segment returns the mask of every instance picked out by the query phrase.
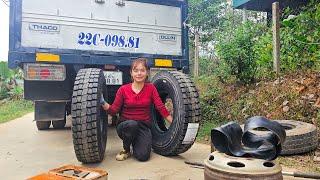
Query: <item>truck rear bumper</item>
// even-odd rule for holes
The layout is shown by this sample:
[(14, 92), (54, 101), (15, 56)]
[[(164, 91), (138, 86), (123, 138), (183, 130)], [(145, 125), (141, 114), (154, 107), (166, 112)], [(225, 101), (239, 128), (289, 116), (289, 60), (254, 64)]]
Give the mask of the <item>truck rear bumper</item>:
[[(93, 52), (90, 54), (82, 54), (79, 52), (72, 50), (63, 50), (59, 51), (50, 49), (46, 50), (46, 51), (60, 56), (60, 63), (72, 66), (77, 65), (89, 65), (87, 66), (102, 65), (109, 64), (117, 66), (125, 66), (130, 67), (133, 60), (140, 57), (145, 57), (148, 61), (148, 67), (155, 67), (155, 59), (168, 59), (172, 60), (172, 68), (181, 69), (189, 69), (189, 59), (185, 56), (171, 56), (163, 55), (141, 54), (119, 53), (109, 53), (105, 52), (104, 54), (100, 54)], [(12, 51), (9, 52), (9, 62), (8, 66), (11, 68), (22, 67), (23, 63), (36, 63), (36, 49), (32, 49), (28, 48), (28, 52), (24, 52)]]

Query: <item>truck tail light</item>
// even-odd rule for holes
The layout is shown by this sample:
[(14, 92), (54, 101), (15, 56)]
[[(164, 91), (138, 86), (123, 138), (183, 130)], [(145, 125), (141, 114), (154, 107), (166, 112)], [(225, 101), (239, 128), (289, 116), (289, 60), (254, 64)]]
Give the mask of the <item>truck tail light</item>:
[(28, 63), (24, 64), (24, 79), (27, 80), (49, 81), (64, 81), (66, 77), (66, 70), (64, 65), (46, 64), (39, 64), (31, 63)]

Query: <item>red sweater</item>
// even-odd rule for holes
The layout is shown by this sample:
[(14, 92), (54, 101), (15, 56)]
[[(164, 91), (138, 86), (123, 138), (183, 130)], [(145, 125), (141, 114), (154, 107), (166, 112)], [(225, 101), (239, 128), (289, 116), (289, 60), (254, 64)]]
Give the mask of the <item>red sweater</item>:
[[(163, 118), (168, 117), (169, 113), (165, 106), (162, 102), (160, 98), (157, 90), (155, 86), (151, 83), (145, 83), (141, 91), (137, 95), (132, 89), (132, 83), (130, 83), (120, 87), (117, 92), (115, 99), (113, 103), (108, 110), (108, 113), (114, 115), (121, 110), (121, 120), (131, 120), (144, 121), (151, 124), (151, 108), (152, 102), (156, 108)], [(122, 111), (121, 109), (122, 106)]]

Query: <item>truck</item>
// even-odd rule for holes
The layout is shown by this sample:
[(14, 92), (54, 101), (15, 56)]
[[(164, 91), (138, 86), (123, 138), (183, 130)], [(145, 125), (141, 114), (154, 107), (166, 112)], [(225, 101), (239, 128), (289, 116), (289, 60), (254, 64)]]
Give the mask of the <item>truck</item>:
[(130, 71), (130, 63), (137, 58), (145, 58), (150, 69), (150, 80), (156, 87), (162, 100), (168, 108), (173, 116), (172, 124), (167, 124), (157, 111), (152, 106), (152, 148), (154, 152), (164, 156), (173, 156), (187, 151), (194, 143), (198, 130), (201, 117), (199, 94), (194, 84), (188, 75), (189, 71), (188, 26), (186, 26), (188, 18), (188, 5), (186, 0), (41, 0), (11, 0), (10, 5), (10, 22), (8, 64), (9, 68), (20, 68), (24, 75), (24, 98), (34, 102), (34, 119), (38, 130), (47, 130), (51, 125), (55, 129), (65, 128), (66, 116), (71, 114), (72, 120), (71, 131), (76, 158), (83, 163), (97, 163), (103, 160), (107, 143), (108, 115), (102, 108), (99, 102), (102, 96), (107, 102), (112, 103), (120, 86), (131, 82)]

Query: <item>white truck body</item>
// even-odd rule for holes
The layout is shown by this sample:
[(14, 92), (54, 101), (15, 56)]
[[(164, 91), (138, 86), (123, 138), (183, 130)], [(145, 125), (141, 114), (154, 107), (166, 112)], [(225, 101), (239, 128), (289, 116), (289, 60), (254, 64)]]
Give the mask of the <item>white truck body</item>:
[(181, 41), (181, 9), (178, 7), (147, 3), (134, 1), (112, 0), (105, 0), (104, 3), (99, 3), (95, 0), (22, 0), (21, 47), (63, 49), (93, 51), (102, 51), (115, 52), (172, 55), (178, 56), (182, 54)]

